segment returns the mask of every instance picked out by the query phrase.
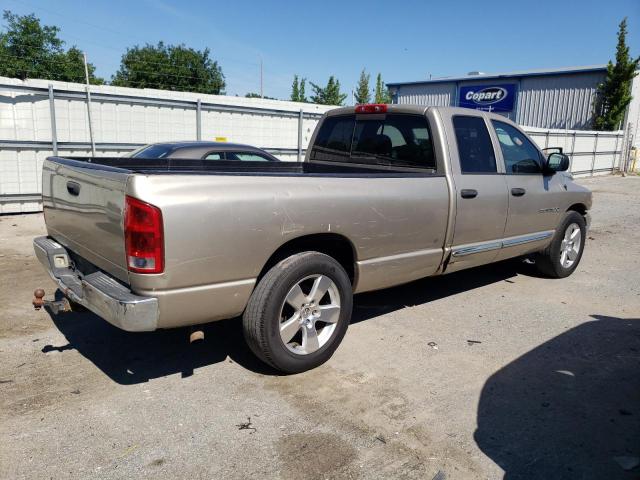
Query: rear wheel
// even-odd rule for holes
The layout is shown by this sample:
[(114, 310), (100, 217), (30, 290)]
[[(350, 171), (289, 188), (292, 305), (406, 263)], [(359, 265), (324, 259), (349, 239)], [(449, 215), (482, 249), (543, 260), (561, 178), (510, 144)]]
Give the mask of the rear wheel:
[(333, 258), (317, 252), (305, 252), (289, 257), (275, 265), (261, 280), (251, 296), (243, 317), (244, 334), (250, 348), (260, 359), (279, 370), (289, 373), (296, 373), (311, 369), (327, 361), (339, 345), (346, 332), (350, 320), (352, 308), (352, 288), (347, 274), (340, 264)]
[(550, 245), (536, 257), (536, 265), (539, 271), (548, 276), (555, 278), (563, 278), (569, 276), (577, 267), (581, 259), (583, 253), (586, 235), (586, 223), (583, 216), (577, 212), (573, 211), (569, 211), (565, 216)]

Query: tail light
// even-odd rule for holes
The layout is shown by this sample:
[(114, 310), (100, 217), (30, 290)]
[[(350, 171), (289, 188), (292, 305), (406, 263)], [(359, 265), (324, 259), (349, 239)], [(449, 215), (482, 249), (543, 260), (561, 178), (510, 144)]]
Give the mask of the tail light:
[(387, 113), (387, 104), (362, 104), (364, 105), (359, 105), (355, 107), (355, 113)]
[(128, 270), (137, 273), (162, 273), (164, 269), (164, 246), (162, 214), (160, 208), (126, 195), (125, 204), (124, 222), (125, 240), (125, 247)]

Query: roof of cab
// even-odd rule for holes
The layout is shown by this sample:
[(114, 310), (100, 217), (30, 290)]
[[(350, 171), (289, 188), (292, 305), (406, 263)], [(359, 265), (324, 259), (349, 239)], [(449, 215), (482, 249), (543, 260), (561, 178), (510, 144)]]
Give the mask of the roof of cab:
[[(449, 112), (452, 114), (470, 115), (472, 112), (481, 113), (490, 118), (508, 122), (514, 124), (514, 122), (502, 115), (493, 112), (489, 112), (482, 110), (451, 106), (430, 106), (410, 104), (387, 104), (387, 113), (403, 113), (424, 115), (429, 110), (436, 110), (442, 112)], [(350, 106), (346, 107), (341, 107), (328, 111), (325, 115), (330, 116), (351, 114), (355, 114), (355, 106)], [(361, 115), (375, 115), (375, 113), (364, 113)]]
[[(387, 113), (401, 113), (424, 114), (429, 107), (423, 105), (391, 104), (387, 104)], [(351, 114), (355, 113), (355, 106), (349, 106), (347, 107), (340, 107), (326, 112), (327, 116)]]

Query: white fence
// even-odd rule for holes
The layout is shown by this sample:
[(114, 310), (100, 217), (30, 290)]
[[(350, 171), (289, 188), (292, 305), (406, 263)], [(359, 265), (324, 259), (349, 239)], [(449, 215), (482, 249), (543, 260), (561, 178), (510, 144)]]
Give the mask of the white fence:
[(571, 160), (570, 170), (575, 176), (588, 175), (593, 175), (610, 173), (620, 168), (623, 149), (624, 137), (624, 131), (605, 132), (593, 131), (542, 129), (529, 127), (523, 127), (540, 148), (561, 147)]
[[(320, 115), (334, 107), (312, 104), (155, 90), (104, 86), (91, 86), (91, 109), (94, 145), (97, 156), (118, 156), (147, 143), (177, 140), (214, 140), (222, 138), (228, 141), (255, 145), (265, 149), (283, 160), (301, 161)], [(43, 160), (49, 155), (91, 155), (91, 136), (89, 128), (86, 87), (80, 84), (35, 80), (23, 81), (0, 77), (0, 213), (40, 211), (40, 174)], [(572, 171), (579, 174), (592, 174), (610, 172), (618, 167), (622, 150), (622, 132), (595, 132), (526, 129), (541, 147), (562, 147), (572, 158)]]
[[(321, 115), (332, 107), (313, 104), (146, 89), (137, 89), (108, 86), (91, 86), (91, 111), (93, 138), (96, 156), (118, 156), (147, 143), (166, 141), (223, 139), (230, 142), (245, 143), (262, 147), (282, 160), (301, 161), (313, 131)], [(86, 87), (81, 84), (35, 80), (24, 81), (0, 77), (0, 213), (28, 212), (41, 210), (40, 195), (40, 174), (43, 160), (50, 155), (90, 156), (92, 152), (88, 116)]]

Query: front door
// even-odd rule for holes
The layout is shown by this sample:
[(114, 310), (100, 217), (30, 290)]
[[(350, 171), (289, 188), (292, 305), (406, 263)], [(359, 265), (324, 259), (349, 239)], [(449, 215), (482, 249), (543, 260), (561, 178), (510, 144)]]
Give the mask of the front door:
[(558, 175), (551, 176), (543, 175), (542, 165), (544, 160), (542, 154), (527, 136), (517, 128), (509, 123), (493, 119), (491, 124), (500, 148), (499, 156), (504, 166), (508, 192), (508, 215), (504, 236), (504, 250), (500, 252), (499, 259), (507, 258), (535, 251), (547, 244), (560, 220), (561, 212), (559, 207), (563, 192), (563, 186)]
[(456, 213), (451, 258), (446, 271), (453, 271), (494, 261), (500, 249), (507, 216), (508, 204), (506, 180), (496, 156), (494, 147), (485, 118), (482, 113), (470, 111), (469, 113), (452, 115), (444, 121), (450, 121), (455, 136), (448, 139), (451, 158), (451, 168), (455, 185)]

